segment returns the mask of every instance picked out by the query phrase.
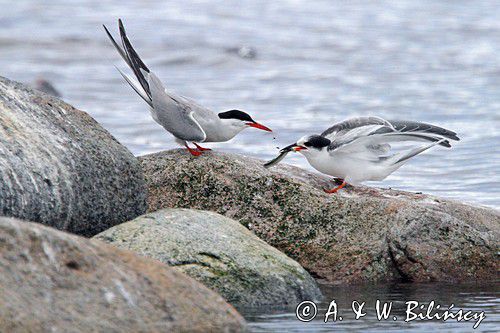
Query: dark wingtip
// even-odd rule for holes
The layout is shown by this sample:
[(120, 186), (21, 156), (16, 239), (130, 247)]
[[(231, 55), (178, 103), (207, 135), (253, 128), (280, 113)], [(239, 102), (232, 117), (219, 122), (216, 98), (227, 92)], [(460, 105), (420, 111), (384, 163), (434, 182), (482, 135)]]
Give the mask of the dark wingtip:
[(449, 141), (447, 140), (443, 141), (439, 144), (442, 146), (449, 148), (451, 148), (451, 145)]
[(459, 141), (460, 141), (460, 138), (458, 137), (456, 132), (448, 130), (445, 131), (448, 133), (444, 133), (447, 135), (442, 135), (452, 140)]
[(446, 130), (446, 133), (442, 135), (452, 140), (459, 141), (460, 141), (460, 138), (456, 135), (458, 134), (452, 131)]

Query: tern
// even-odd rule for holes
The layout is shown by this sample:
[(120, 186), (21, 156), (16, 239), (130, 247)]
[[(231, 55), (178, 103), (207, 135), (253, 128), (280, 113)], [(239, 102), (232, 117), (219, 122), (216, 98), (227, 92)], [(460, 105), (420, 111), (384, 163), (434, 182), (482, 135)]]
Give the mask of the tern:
[[(165, 88), (159, 79), (145, 64), (132, 46), (127, 36), (121, 18), (118, 22), (121, 39), (122, 47), (116, 42), (107, 28), (103, 25), (107, 35), (120, 55), (131, 69), (137, 80), (117, 68), (121, 75), (134, 90), (150, 107), (151, 115), (155, 121), (173, 135), (178, 143), (185, 146), (192, 155), (197, 156), (210, 149), (201, 147), (198, 143), (217, 142), (224, 142), (231, 139), (246, 128), (251, 127), (271, 132), (269, 128), (257, 122), (248, 114), (240, 110), (232, 110), (221, 112), (217, 114), (186, 97), (177, 94)], [(196, 148), (190, 148), (187, 142), (192, 142)]]
[[(348, 184), (356, 185), (364, 181), (381, 181), (399, 168), (413, 157), (436, 145), (451, 148), (449, 139), (459, 141), (455, 132), (430, 124), (412, 121), (388, 121), (379, 117), (355, 117), (335, 124), (319, 135), (308, 135), (304, 136), (294, 143), (282, 149), (276, 158), (264, 164), (265, 167), (270, 167), (278, 163), (290, 152), (298, 152), (305, 156), (310, 165), (319, 172), (335, 177), (342, 184), (330, 190), (324, 189), (328, 193), (334, 193)], [(427, 143), (396, 152), (392, 149), (391, 144), (400, 143), (407, 141), (418, 141)]]

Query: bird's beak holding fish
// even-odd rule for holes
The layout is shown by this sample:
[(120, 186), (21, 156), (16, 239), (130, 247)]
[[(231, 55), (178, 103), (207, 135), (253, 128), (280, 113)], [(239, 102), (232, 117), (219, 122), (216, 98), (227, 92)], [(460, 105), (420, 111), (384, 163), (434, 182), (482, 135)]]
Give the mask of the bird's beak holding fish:
[(287, 146), (280, 150), (280, 153), (286, 152), (290, 152), (292, 151), (297, 152), (303, 150), (307, 150), (307, 147), (300, 145), (299, 145), (296, 143)]
[(296, 152), (303, 150), (307, 150), (307, 148), (303, 146), (295, 146), (291, 149)]
[(288, 146), (287, 146), (280, 150), (280, 154), (275, 158), (272, 160), (265, 163), (264, 166), (265, 168), (269, 168), (275, 165), (281, 161), (289, 152), (298, 152), (303, 150), (307, 150), (307, 147), (301, 146), (302, 145), (297, 145), (297, 143), (295, 143)]

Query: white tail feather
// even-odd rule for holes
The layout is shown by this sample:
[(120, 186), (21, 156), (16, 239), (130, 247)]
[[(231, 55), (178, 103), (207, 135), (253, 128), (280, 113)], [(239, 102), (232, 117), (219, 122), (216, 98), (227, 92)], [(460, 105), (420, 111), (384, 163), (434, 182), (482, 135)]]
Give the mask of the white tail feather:
[(138, 82), (115, 66), (115, 67), (127, 82), (142, 99), (152, 107), (153, 107), (152, 102), (149, 98), (146, 93)]
[(442, 142), (446, 141), (446, 139), (441, 139), (441, 140), (434, 142), (433, 142), (428, 145), (423, 146), (415, 148), (405, 152), (403, 152), (396, 154), (387, 160), (387, 163), (394, 165), (401, 165), (406, 161), (415, 156), (434, 146), (439, 144)]

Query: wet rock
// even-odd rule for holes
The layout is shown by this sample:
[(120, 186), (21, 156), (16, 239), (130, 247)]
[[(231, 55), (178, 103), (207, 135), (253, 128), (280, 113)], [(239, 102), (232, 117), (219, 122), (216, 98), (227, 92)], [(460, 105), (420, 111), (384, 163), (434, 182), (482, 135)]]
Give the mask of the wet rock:
[(189, 277), (154, 260), (137, 256), (131, 252), (118, 249), (96, 240), (90, 240), (37, 224), (0, 216), (0, 332), (240, 332), (246, 327), (240, 315), (218, 295)]
[(118, 247), (127, 249), (175, 267), (219, 293), (230, 303), (238, 307), (270, 305), (274, 306), (295, 305), (304, 300), (319, 299), (321, 294), (313, 278), (296, 262), (261, 240), (236, 221), (212, 212), (183, 209), (166, 209), (141, 216), (132, 221), (118, 225), (99, 234), (95, 238), (108, 242)]
[(78, 110), (56, 98), (40, 93), (18, 83), (0, 77), (0, 215), (16, 217), (46, 224), (60, 229), (87, 236), (95, 234), (111, 226), (131, 219), (144, 213), (146, 208), (145, 196), (146, 192), (143, 174), (136, 158), (85, 112)]
[(260, 160), (236, 155), (213, 152), (194, 158), (182, 150), (172, 150), (144, 156), (140, 158), (149, 188), (149, 211), (170, 207), (186, 207), (214, 211), (234, 219), (247, 226), (259, 237), (296, 260), (315, 277), (331, 283), (350, 283), (400, 280), (409, 281), (484, 281), (496, 279), (499, 266), (496, 253), (500, 244), (500, 215), (498, 211), (426, 195), (364, 187), (352, 187), (333, 195), (323, 193), (322, 187), (333, 186), (327, 178), (283, 163), (269, 170), (263, 168)]

